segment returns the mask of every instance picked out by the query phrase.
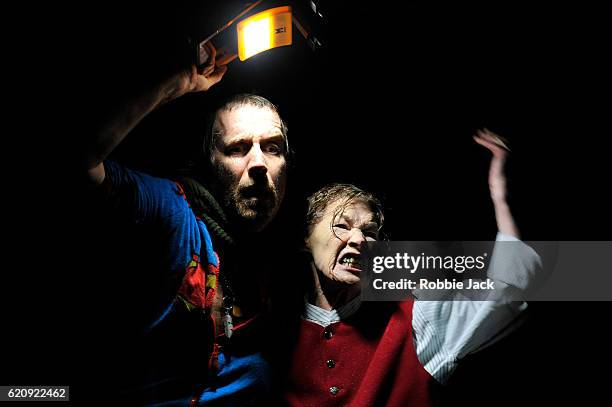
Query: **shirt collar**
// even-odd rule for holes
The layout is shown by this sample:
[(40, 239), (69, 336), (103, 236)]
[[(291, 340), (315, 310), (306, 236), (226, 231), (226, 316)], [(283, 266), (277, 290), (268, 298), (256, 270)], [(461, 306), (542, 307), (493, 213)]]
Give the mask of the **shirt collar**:
[(359, 308), (361, 304), (361, 296), (359, 295), (352, 300), (336, 309), (326, 310), (311, 304), (305, 298), (305, 306), (303, 315), (303, 319), (313, 322), (321, 326), (325, 327), (333, 323), (341, 321), (346, 319), (355, 313)]

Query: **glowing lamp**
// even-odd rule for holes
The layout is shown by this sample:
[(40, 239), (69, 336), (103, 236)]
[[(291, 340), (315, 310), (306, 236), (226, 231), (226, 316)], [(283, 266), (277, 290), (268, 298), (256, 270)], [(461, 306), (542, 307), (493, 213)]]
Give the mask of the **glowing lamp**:
[(240, 60), (243, 61), (255, 55), (273, 48), (292, 44), (292, 19), (291, 8), (288, 6), (282, 6), (263, 11), (247, 18), (237, 24), (238, 42), (238, 55)]

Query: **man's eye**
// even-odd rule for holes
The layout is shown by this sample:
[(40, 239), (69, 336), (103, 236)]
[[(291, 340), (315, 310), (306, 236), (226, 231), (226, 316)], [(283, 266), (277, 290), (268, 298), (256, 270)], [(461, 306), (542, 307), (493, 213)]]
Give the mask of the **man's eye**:
[(348, 226), (344, 224), (336, 224), (332, 227), (336, 228), (345, 229), (343, 230), (348, 230)]
[(241, 145), (233, 145), (235, 146), (231, 146), (226, 149), (226, 154), (229, 155), (235, 156), (240, 155), (244, 155), (246, 150), (245, 146)]
[(266, 153), (268, 153), (274, 155), (279, 155), (281, 152), (282, 151), (280, 146), (276, 143), (270, 143), (266, 145), (265, 149)]

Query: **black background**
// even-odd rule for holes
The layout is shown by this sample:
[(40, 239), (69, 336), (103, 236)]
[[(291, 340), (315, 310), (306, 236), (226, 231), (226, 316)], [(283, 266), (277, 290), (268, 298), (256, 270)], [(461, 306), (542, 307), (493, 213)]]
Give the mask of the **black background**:
[[(509, 139), (512, 154), (507, 166), (511, 205), (525, 240), (609, 240), (608, 151), (610, 97), (608, 24), (602, 9), (590, 4), (567, 6), (510, 2), (460, 4), (375, 2), (358, 5), (343, 1), (324, 7), (326, 49), (314, 53), (294, 29), (294, 45), (263, 53), (244, 62), (233, 61), (223, 81), (208, 92), (186, 96), (150, 114), (114, 153), (112, 157), (134, 168), (163, 176), (197, 152), (208, 106), (224, 95), (247, 91), (262, 94), (278, 105), (290, 128), (290, 143), (297, 154), (287, 203), (289, 216), (298, 216), (305, 195), (329, 181), (353, 182), (382, 196), (387, 210), (387, 231), (393, 240), (493, 239), (496, 228), (486, 182), (489, 154), (470, 139), (477, 128), (486, 127)], [(104, 273), (111, 261), (130, 251), (127, 242), (102, 229), (82, 198), (86, 190), (79, 170), (87, 138), (116, 107), (180, 63), (187, 33), (209, 33), (231, 15), (237, 3), (229, 1), (218, 6), (181, 2), (172, 5), (89, 3), (65, 9), (55, 9), (40, 18), (45, 31), (22, 47), (23, 57), (15, 66), (32, 61), (36, 72), (26, 80), (50, 82), (52, 89), (21, 92), (22, 120), (33, 132), (12, 133), (20, 151), (3, 162), (9, 175), (7, 269), (3, 273), (3, 337), (2, 384), (70, 384), (76, 400), (88, 399), (96, 377), (90, 371), (109, 349), (103, 328), (113, 324), (101, 312), (107, 293), (97, 285), (96, 273)], [(447, 389), (447, 405), (470, 402), (477, 405), (595, 400), (605, 394), (606, 367), (609, 363), (609, 303), (530, 303), (530, 321), (507, 340), (466, 360)], [(121, 254), (109, 254), (108, 243)]]

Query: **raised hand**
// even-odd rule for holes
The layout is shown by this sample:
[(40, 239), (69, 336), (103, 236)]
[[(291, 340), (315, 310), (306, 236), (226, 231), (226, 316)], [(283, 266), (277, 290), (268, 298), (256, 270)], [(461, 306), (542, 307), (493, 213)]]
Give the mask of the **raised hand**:
[(216, 65), (216, 49), (209, 41), (205, 45), (209, 58), (208, 63), (200, 73), (194, 64), (179, 73), (174, 77), (174, 86), (171, 87), (169, 92), (162, 102), (167, 102), (177, 98), (187, 93), (206, 91), (211, 87), (220, 81), (227, 70), (227, 65)]
[(491, 198), (494, 204), (497, 225), (500, 232), (518, 238), (519, 234), (508, 204), (506, 199), (507, 195), (507, 186), (504, 168), (509, 149), (504, 141), (501, 137), (485, 128), (477, 131), (477, 134), (473, 137), (476, 142), (491, 151), (492, 155), (489, 171), (489, 175), (488, 180)]

